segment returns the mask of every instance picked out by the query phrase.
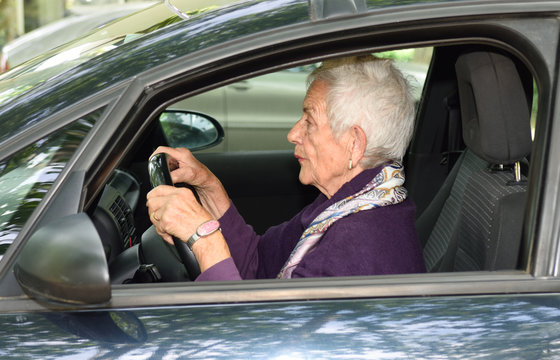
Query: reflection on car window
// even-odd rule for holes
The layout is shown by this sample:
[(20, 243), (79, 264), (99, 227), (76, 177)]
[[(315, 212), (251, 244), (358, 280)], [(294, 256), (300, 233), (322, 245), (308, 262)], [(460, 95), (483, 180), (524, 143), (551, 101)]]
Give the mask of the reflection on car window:
[(104, 109), (102, 108), (85, 116), (54, 133), (21, 150), (9, 158), (0, 161), (0, 192), (3, 196), (0, 200), (0, 257), (4, 254), (9, 246), (16, 237), (24, 224), (41, 201), (92, 127)]

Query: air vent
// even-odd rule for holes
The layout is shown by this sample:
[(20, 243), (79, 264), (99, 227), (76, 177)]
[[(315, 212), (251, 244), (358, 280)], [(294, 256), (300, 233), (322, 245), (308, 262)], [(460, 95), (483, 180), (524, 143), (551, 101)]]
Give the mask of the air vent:
[(132, 211), (122, 197), (119, 194), (109, 209), (117, 223), (122, 241), (125, 248), (132, 246), (136, 241), (136, 230), (134, 225), (134, 221), (132, 215)]

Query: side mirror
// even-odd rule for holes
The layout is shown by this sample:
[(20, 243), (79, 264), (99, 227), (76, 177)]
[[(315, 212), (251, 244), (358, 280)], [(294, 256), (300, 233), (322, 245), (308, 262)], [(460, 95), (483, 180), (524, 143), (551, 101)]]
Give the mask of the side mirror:
[(29, 296), (37, 300), (53, 305), (86, 305), (103, 304), (109, 302), (111, 298), (111, 291), (108, 267), (101, 240), (90, 218), (85, 213), (79, 213), (56, 220), (40, 228), (30, 237), (22, 250), (14, 268), (15, 277), (22, 288)]
[(208, 148), (218, 144), (224, 139), (224, 130), (217, 120), (207, 115), (195, 112), (179, 110), (166, 110), (160, 115), (159, 120), (168, 145), (172, 147), (182, 147), (187, 148), (192, 151)]

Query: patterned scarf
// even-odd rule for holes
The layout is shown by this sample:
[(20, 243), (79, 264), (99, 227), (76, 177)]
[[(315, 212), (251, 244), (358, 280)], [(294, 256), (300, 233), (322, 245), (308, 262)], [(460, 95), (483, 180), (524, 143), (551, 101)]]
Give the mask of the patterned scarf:
[(359, 192), (337, 202), (331, 205), (317, 216), (303, 233), (291, 254), (279, 273), (278, 278), (291, 278), (292, 273), (305, 255), (315, 247), (329, 227), (336, 221), (347, 216), (358, 212), (388, 205), (400, 203), (406, 199), (407, 195), (406, 189), (402, 186), (404, 182), (404, 177), (403, 166), (397, 162), (392, 162), (387, 165)]

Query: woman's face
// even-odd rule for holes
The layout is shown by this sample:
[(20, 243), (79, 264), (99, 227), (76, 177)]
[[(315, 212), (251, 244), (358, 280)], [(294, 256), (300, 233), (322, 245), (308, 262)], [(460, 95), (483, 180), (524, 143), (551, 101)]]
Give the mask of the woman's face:
[(311, 84), (303, 103), (303, 115), (288, 134), (288, 140), (295, 145), (295, 155), (301, 166), (299, 177), (300, 183), (313, 185), (329, 198), (346, 182), (350, 180), (348, 166), (350, 158), (350, 137), (348, 133), (343, 134), (338, 142), (334, 137), (327, 117), (326, 100), (328, 85), (325, 81), (316, 81)]

